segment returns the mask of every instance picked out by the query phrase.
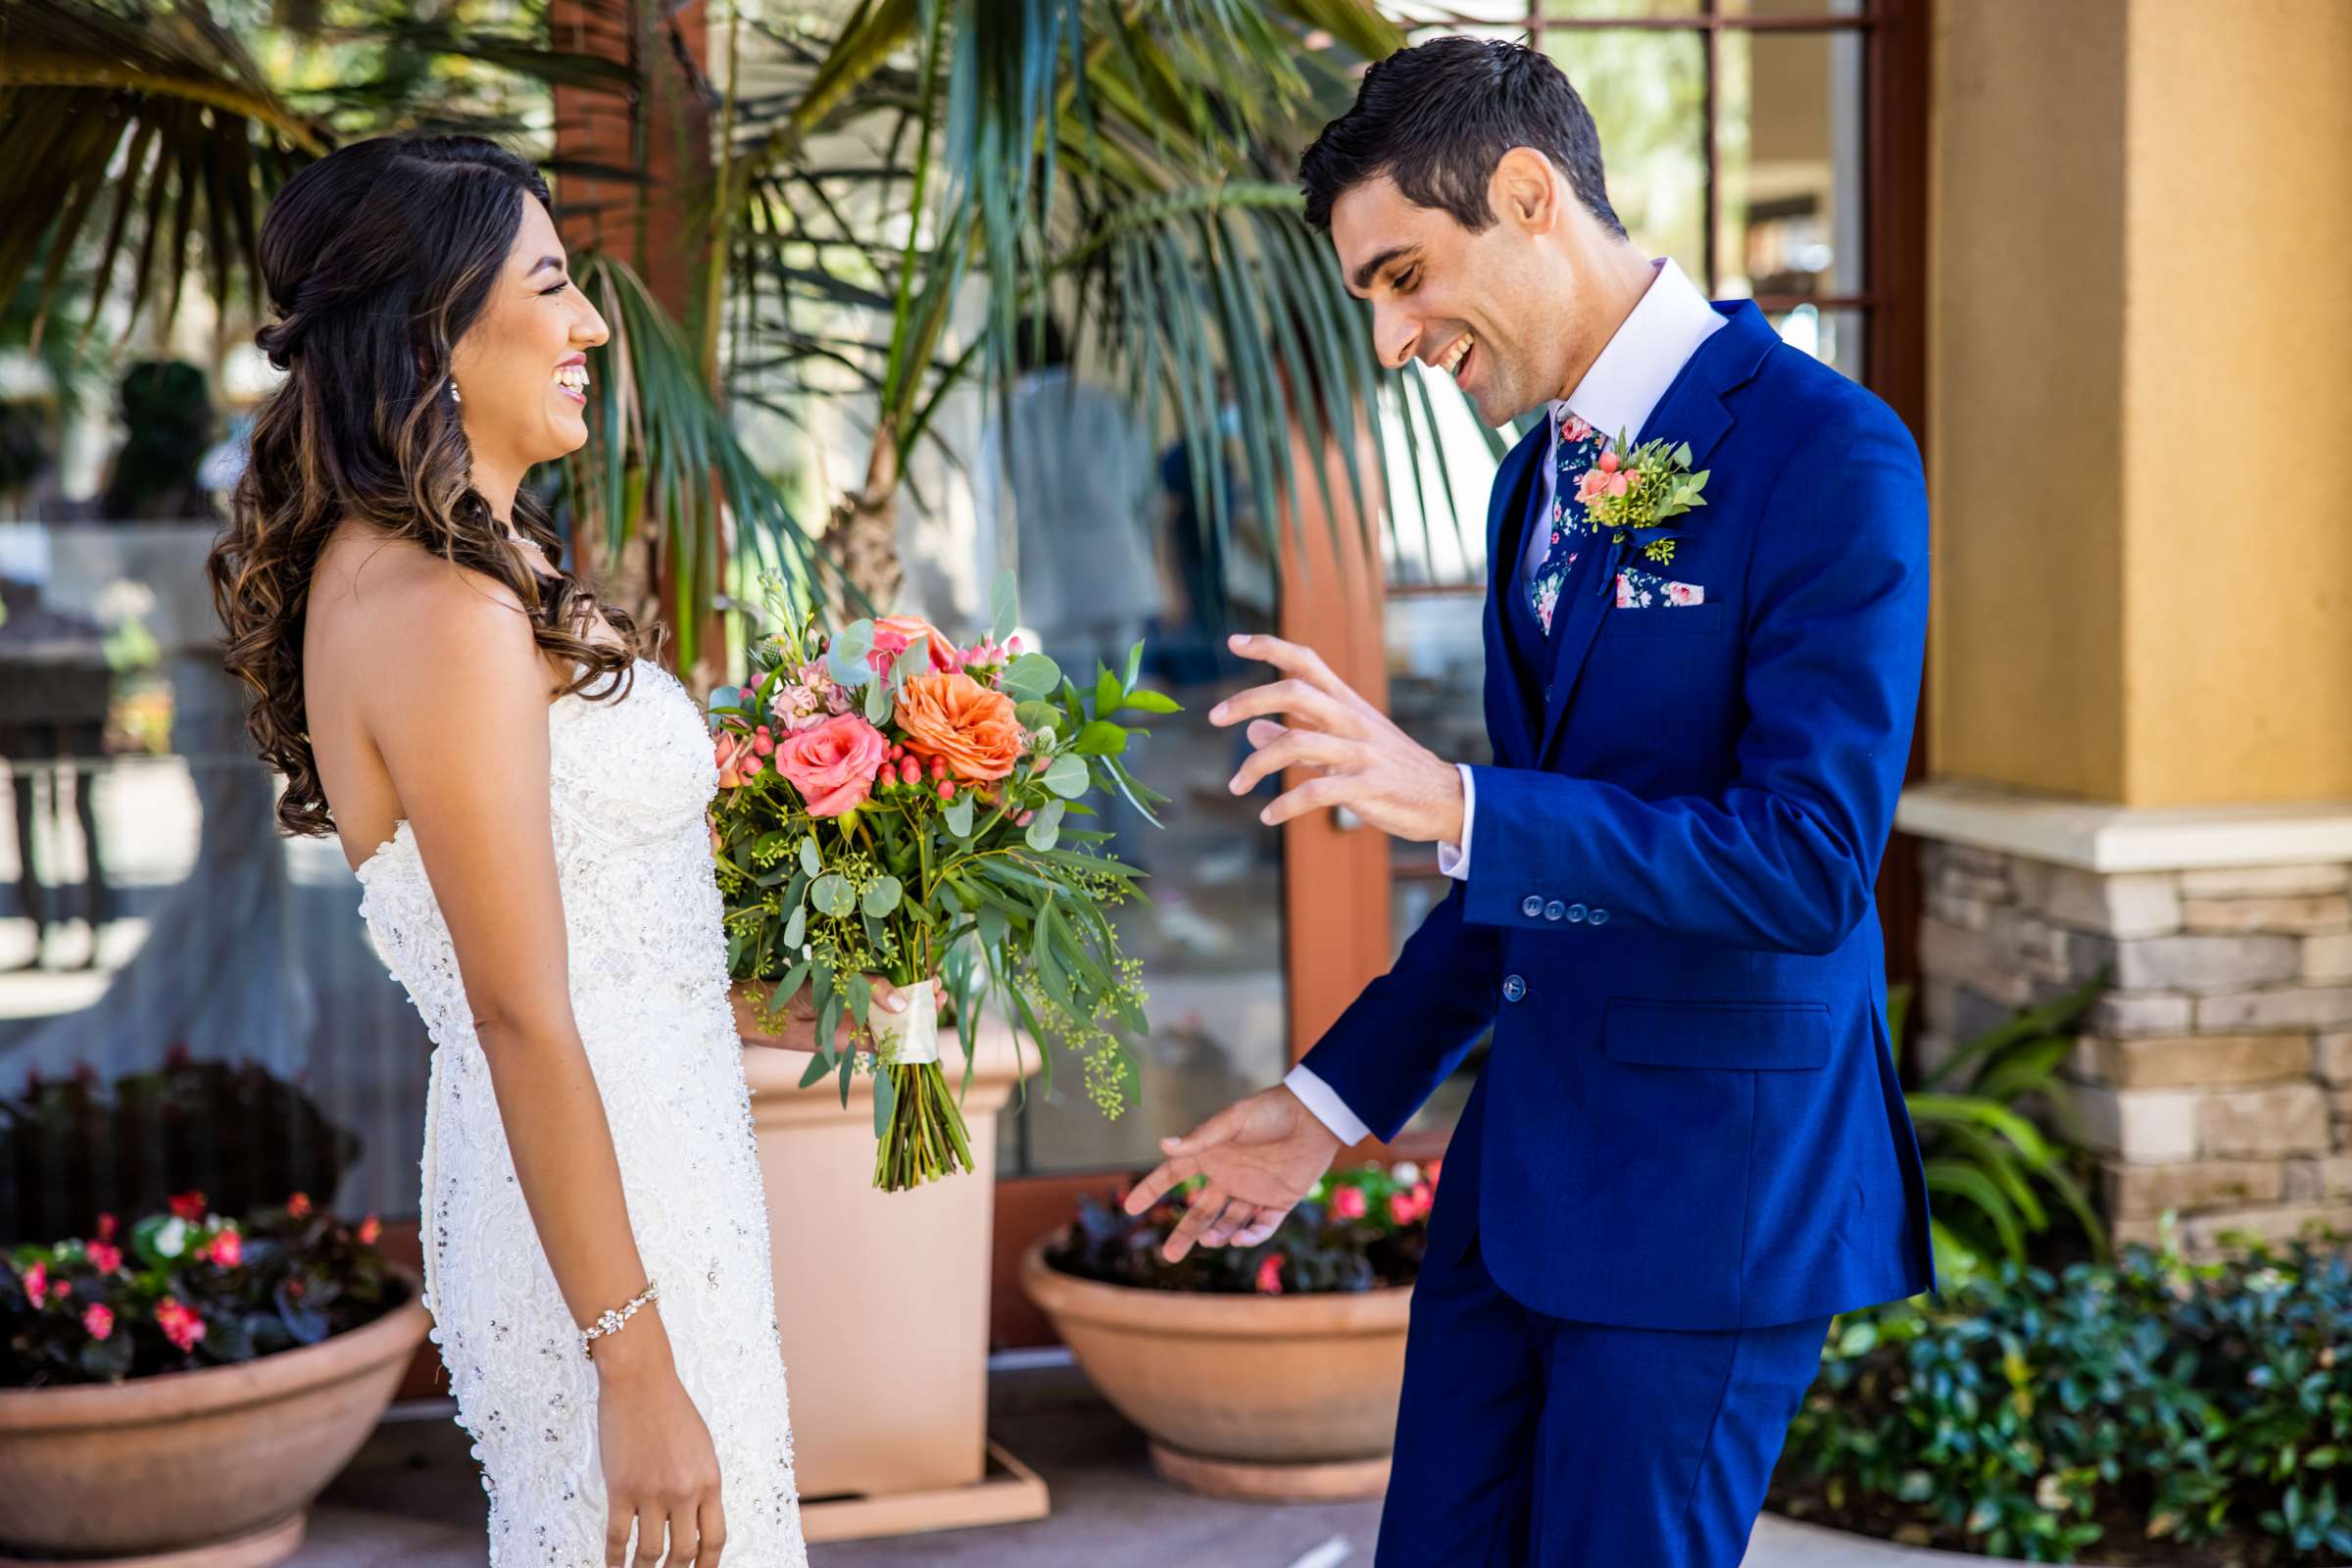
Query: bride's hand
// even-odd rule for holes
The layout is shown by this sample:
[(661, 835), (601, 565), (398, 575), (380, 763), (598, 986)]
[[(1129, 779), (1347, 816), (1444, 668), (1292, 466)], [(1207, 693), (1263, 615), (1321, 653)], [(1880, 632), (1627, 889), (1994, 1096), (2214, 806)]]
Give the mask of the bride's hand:
[[(725, 1538), (719, 1463), (706, 1424), (679, 1379), (658, 1318), (647, 1315), (598, 1345), (598, 1438), (608, 1499), (605, 1568), (717, 1568)], [(626, 1548), (632, 1523), (638, 1539), (634, 1555)]]
[[(788, 1004), (780, 1025), (772, 1035), (747, 1037), (747, 1043), (811, 1054), (816, 1050), (817, 1013), (812, 988), (805, 985)], [(903, 1014), (906, 999), (900, 989), (883, 976), (867, 975), (871, 990), (870, 1006), (882, 1018)], [(836, 1030), (835, 1047), (846, 1045), (855, 1024), (846, 1006)], [(945, 987), (935, 986), (935, 1001), (944, 1006), (946, 999)]]

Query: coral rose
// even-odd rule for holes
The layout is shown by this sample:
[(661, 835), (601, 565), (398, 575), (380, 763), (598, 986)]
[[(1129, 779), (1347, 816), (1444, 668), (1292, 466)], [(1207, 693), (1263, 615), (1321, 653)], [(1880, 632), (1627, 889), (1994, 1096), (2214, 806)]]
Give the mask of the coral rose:
[(919, 616), (901, 614), (877, 618), (875, 622), (878, 649), (881, 645), (883, 632), (894, 633), (898, 639), (895, 652), (903, 652), (918, 636), (928, 638), (927, 650), (932, 669), (940, 673), (956, 668), (956, 650), (949, 638)]
[(868, 798), (887, 744), (881, 734), (860, 715), (843, 714), (777, 741), (772, 760), (775, 766), (801, 793), (812, 816), (833, 817), (854, 809)]
[(970, 783), (992, 782), (1011, 775), (1024, 744), (1011, 697), (985, 687), (963, 672), (920, 674), (909, 678), (897, 703), (897, 721), (906, 734), (908, 750), (927, 760), (944, 760), (955, 777)]

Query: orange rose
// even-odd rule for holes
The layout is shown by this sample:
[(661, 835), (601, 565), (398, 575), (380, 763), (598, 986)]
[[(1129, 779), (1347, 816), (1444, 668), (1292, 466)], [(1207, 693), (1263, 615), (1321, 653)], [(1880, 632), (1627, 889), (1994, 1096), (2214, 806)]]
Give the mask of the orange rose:
[(908, 679), (897, 703), (896, 721), (906, 737), (907, 749), (923, 759), (943, 759), (954, 776), (972, 784), (1000, 780), (1013, 772), (1023, 743), (1011, 697), (984, 687), (965, 673), (917, 674)]

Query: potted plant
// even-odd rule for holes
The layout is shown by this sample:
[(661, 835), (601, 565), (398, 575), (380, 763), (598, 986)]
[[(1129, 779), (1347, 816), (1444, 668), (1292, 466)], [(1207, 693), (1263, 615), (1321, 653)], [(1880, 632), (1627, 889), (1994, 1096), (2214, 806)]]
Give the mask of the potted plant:
[(1375, 1497), (1385, 1490), (1400, 1387), (1412, 1284), (1426, 1248), (1427, 1219), (1443, 1161), (1428, 1166), (1369, 1164), (1329, 1174), (1263, 1244), (1248, 1249), (1197, 1249), (1173, 1265), (1159, 1251), (1197, 1182), (1179, 1189), (1138, 1217), (1113, 1204), (1083, 1199), (1077, 1222), (1032, 1248), (1022, 1260), (1021, 1280), (1103, 1396), (1148, 1434), (1154, 1468), (1172, 1484), (1216, 1495), (1277, 1500)]
[(413, 1280), (393, 1270), (377, 1248), (374, 1216), (351, 1227), (318, 1210), (302, 1193), (239, 1220), (213, 1212), (200, 1192), (126, 1226), (102, 1213), (88, 1236), (14, 1248), (0, 1261), (0, 1553), (104, 1560), (181, 1551), (172, 1561), (257, 1567), (281, 1561), (301, 1544), (306, 1505), (345, 1464), (380, 1417), (428, 1322)]

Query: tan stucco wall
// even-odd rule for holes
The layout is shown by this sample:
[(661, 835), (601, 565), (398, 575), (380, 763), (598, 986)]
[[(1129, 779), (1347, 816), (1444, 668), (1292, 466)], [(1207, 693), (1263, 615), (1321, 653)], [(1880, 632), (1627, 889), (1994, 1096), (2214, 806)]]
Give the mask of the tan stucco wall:
[(2352, 381), (2339, 363), (2352, 344), (2352, 292), (2338, 279), (2352, 251), (2352, 7), (2341, 0), (1971, 0), (1939, 7), (1932, 221), (1931, 452), (1938, 582), (1929, 735), (1936, 772), (2132, 805), (2233, 804), (2352, 797)]
[(2342, 0), (2137, 0), (2131, 24), (2128, 134), (2125, 623), (2127, 804), (2168, 805), (2352, 797), (2352, 5)]
[[(1935, 588), (1928, 709), (1930, 766), (1939, 772), (2094, 798), (2114, 798), (2123, 787), (2121, 491), (2126, 0), (2069, 0), (2067, 25), (2052, 26), (2046, 0), (1973, 0), (1936, 7), (1932, 154), (1929, 466)], [(2065, 462), (2039, 458), (2055, 437), (2067, 443)]]

